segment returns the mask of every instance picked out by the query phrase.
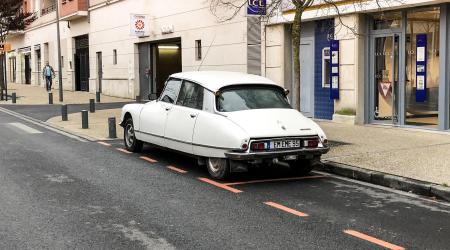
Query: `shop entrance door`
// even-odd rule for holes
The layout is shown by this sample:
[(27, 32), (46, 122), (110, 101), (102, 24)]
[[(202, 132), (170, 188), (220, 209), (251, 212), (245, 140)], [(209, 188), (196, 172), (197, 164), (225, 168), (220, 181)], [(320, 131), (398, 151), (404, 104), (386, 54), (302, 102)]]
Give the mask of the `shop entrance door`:
[(401, 84), (399, 76), (400, 66), (400, 34), (391, 34), (387, 35), (379, 35), (371, 38), (371, 64), (370, 68), (371, 86), (371, 122), (389, 124), (399, 124), (400, 122), (399, 111), (401, 95)]

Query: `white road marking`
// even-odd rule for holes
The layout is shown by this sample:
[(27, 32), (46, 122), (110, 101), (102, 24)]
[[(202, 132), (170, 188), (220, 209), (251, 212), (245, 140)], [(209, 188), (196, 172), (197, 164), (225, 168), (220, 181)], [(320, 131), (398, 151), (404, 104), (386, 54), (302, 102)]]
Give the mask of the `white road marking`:
[(29, 134), (42, 134), (43, 132), (37, 130), (26, 125), (22, 123), (7, 123), (7, 125), (12, 126), (21, 130)]
[(33, 124), (44, 128), (51, 131), (62, 135), (79, 141), (82, 142), (87, 142), (88, 140), (76, 135), (71, 134), (60, 129), (54, 127), (50, 124), (32, 118), (13, 111), (0, 107), (0, 112), (2, 112), (10, 115), (17, 118)]

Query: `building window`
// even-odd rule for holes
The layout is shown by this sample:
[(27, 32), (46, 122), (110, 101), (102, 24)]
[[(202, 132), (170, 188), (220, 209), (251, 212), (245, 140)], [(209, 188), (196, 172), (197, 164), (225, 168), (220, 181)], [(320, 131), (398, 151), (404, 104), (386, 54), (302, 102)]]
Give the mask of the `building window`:
[(202, 58), (202, 49), (201, 40), (196, 40), (195, 43), (195, 50), (196, 60), (201, 60)]
[(115, 48), (113, 51), (113, 64), (116, 65), (117, 65), (117, 51)]
[(322, 51), (322, 88), (329, 88), (330, 86), (330, 70), (331, 66), (330, 61), (330, 49), (329, 47), (325, 47)]

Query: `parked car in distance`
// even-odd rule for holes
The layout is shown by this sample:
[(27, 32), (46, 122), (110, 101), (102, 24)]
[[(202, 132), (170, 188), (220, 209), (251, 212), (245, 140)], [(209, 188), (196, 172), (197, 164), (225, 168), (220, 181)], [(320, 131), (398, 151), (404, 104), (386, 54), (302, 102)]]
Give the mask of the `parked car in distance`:
[(124, 129), (124, 143), (128, 151), (139, 152), (145, 142), (161, 147), (186, 153), (197, 158), (199, 163), (206, 166), (211, 176), (216, 179), (223, 179), (233, 172), (247, 171), (249, 167), (284, 162), (292, 169), (300, 174), (307, 174), (319, 163), (321, 155), (329, 151), (326, 135), (316, 123), (291, 107), (287, 97), (288, 91), (267, 78), (259, 76), (233, 72), (207, 71), (177, 73), (170, 76), (159, 99), (143, 104), (128, 104), (123, 107), (120, 124)]

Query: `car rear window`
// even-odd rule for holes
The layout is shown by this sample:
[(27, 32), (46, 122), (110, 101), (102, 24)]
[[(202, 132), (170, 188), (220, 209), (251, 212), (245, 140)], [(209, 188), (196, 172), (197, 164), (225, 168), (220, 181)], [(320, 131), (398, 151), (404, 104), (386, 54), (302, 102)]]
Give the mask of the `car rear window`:
[(216, 107), (219, 112), (229, 112), (246, 110), (257, 109), (292, 109), (285, 94), (281, 88), (269, 86), (233, 86), (220, 91), (216, 99)]

